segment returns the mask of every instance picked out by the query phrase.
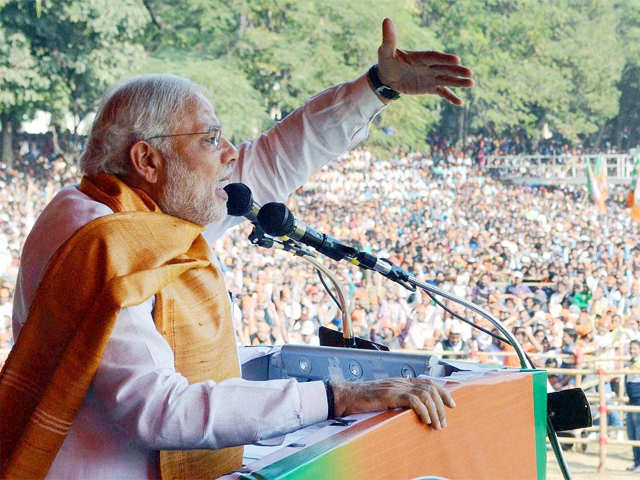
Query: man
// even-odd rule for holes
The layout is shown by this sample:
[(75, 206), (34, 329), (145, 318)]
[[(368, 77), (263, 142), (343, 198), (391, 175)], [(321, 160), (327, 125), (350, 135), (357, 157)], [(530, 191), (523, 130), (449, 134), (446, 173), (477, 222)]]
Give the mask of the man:
[[(469, 344), (462, 339), (463, 330), (458, 320), (451, 324), (447, 338), (448, 339), (443, 340), (436, 345), (433, 352), (440, 355), (444, 358), (465, 359), (465, 354), (469, 355), (470, 349)], [(459, 355), (455, 355), (447, 352), (454, 352), (459, 353)]]
[[(628, 404), (632, 406), (640, 406), (640, 341), (636, 340), (632, 340), (629, 344), (629, 351), (631, 359), (628, 365), (628, 369), (638, 371), (629, 374), (625, 377), (626, 389), (629, 399)], [(626, 416), (627, 434), (629, 440), (640, 440), (640, 412), (627, 412)], [(632, 447), (634, 464), (626, 469), (640, 474), (640, 447)]]
[(240, 467), (242, 450), (230, 447), (289, 432), (332, 416), (397, 407), (412, 407), (422, 421), (438, 429), (446, 425), (444, 407), (455, 406), (449, 393), (424, 379), (392, 379), (364, 383), (275, 381), (253, 382), (241, 380), (227, 293), (217, 262), (200, 232), (212, 241), (239, 220), (226, 217), (225, 183), (239, 180), (250, 186), (258, 203), (283, 200), (321, 166), (366, 137), (368, 124), (395, 91), (405, 94), (434, 93), (457, 105), (461, 102), (448, 87), (471, 87), (470, 71), (459, 65), (458, 57), (434, 52), (406, 52), (396, 49), (394, 23), (385, 18), (382, 44), (378, 52), (378, 71), (319, 94), (262, 137), (237, 149), (224, 137), (212, 104), (195, 83), (169, 75), (142, 76), (128, 81), (107, 95), (96, 118), (80, 163), (85, 175), (80, 185), (62, 190), (40, 216), (24, 246), (13, 317), (17, 345), (0, 377), (0, 404), (13, 414), (0, 416), (1, 477), (102, 478), (209, 478)]
[(505, 293), (514, 295), (522, 298), (532, 293), (529, 287), (522, 283), (523, 278), (524, 274), (520, 271), (514, 271), (513, 276), (512, 283), (506, 288)]
[(418, 304), (415, 308), (414, 313), (410, 318), (410, 323), (406, 339), (409, 348), (416, 349), (432, 349), (442, 336), (443, 326), (440, 310), (433, 302)]

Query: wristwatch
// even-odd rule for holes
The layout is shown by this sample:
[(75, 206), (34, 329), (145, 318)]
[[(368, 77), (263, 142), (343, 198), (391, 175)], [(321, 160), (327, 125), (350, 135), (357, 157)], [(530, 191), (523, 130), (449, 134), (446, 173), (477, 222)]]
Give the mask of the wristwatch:
[(368, 71), (368, 76), (374, 88), (375, 92), (385, 98), (392, 100), (398, 99), (400, 96), (399, 92), (382, 83), (378, 75), (378, 65), (374, 64)]

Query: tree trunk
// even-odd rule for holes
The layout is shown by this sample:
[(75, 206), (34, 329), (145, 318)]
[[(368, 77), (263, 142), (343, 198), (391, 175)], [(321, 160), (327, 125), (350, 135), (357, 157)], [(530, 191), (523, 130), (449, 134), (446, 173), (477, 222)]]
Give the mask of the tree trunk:
[(50, 128), (52, 135), (53, 151), (54, 155), (62, 154), (63, 153), (59, 143), (59, 127), (57, 124), (53, 123), (50, 126)]
[(622, 142), (623, 136), (624, 122), (623, 118), (624, 116), (622, 112), (619, 112), (615, 120), (615, 127), (613, 144), (620, 150), (622, 149)]
[(594, 143), (596, 148), (598, 148), (601, 146), (605, 131), (606, 127), (604, 124), (599, 130)]
[(458, 146), (464, 146), (464, 141), (465, 119), (465, 108), (459, 108), (458, 121), (458, 140), (457, 142)]
[(2, 113), (0, 116), (0, 124), (2, 128), (1, 150), (2, 152), (1, 161), (8, 168), (13, 168), (13, 151), (12, 153), (13, 127), (9, 113)]

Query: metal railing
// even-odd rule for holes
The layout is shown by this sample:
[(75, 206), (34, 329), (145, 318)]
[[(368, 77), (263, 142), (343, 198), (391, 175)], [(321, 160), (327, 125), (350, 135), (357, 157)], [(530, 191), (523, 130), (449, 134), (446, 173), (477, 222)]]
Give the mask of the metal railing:
[(512, 155), (490, 156), (486, 157), (485, 169), (493, 172), (502, 178), (519, 178), (522, 182), (526, 178), (537, 179), (539, 183), (565, 183), (582, 184), (586, 183), (586, 174), (588, 161), (594, 166), (597, 160), (601, 155), (606, 164), (610, 184), (624, 184), (630, 181), (637, 156), (630, 154), (607, 154), (571, 155), (567, 154), (554, 156), (542, 155)]
[[(626, 405), (627, 401), (624, 378), (625, 375), (639, 375), (640, 371), (625, 368), (605, 370), (596, 366), (600, 363), (619, 362), (628, 361), (629, 357), (620, 356), (616, 357), (599, 357), (591, 355), (585, 355), (582, 360), (583, 367), (577, 368), (546, 368), (547, 373), (553, 375), (575, 376), (575, 386), (583, 389), (591, 406), (594, 420), (598, 419), (599, 424), (589, 428), (573, 431), (573, 436), (566, 436), (558, 437), (558, 443), (575, 445), (598, 444), (599, 448), (599, 456), (598, 473), (606, 472), (608, 445), (623, 445), (631, 447), (640, 447), (640, 440), (620, 440), (615, 438), (610, 434), (619, 427), (609, 427), (607, 420), (608, 413), (613, 411), (622, 412), (640, 412), (640, 406)], [(418, 352), (443, 355), (473, 362), (482, 362), (483, 357), (514, 357), (516, 352), (455, 352), (451, 351), (439, 352), (420, 350), (413, 350)], [(548, 358), (565, 359), (573, 359), (574, 355), (566, 354), (542, 353), (529, 353), (534, 362)], [(618, 377), (619, 383), (618, 393), (607, 392), (606, 383)], [(586, 438), (582, 436), (583, 432), (587, 434)], [(592, 391), (596, 386), (598, 391)], [(594, 432), (598, 435), (588, 435)]]

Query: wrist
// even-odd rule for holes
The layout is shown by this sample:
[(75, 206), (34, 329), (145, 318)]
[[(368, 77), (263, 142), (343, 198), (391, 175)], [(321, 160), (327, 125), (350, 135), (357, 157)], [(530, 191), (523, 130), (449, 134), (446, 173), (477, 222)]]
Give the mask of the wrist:
[(349, 386), (344, 382), (330, 382), (332, 389), (333, 393), (334, 405), (334, 417), (341, 417), (346, 415), (349, 413), (347, 408), (349, 396), (348, 390)]
[(379, 68), (377, 64), (374, 64), (367, 73), (367, 78), (370, 85), (372, 89), (381, 100), (386, 104), (393, 100), (397, 99), (401, 96), (397, 91), (382, 82), (378, 74)]

